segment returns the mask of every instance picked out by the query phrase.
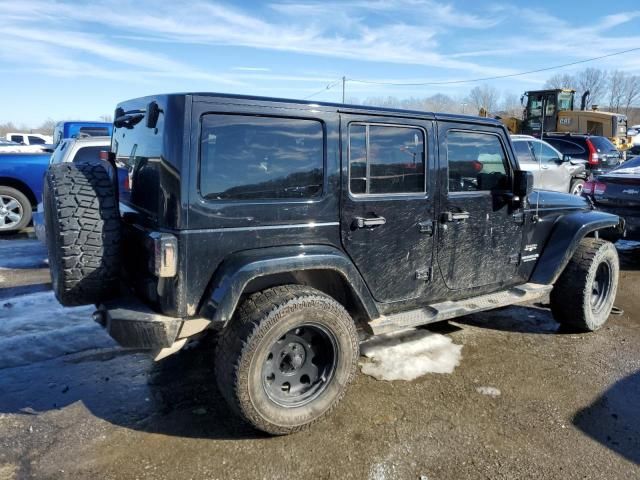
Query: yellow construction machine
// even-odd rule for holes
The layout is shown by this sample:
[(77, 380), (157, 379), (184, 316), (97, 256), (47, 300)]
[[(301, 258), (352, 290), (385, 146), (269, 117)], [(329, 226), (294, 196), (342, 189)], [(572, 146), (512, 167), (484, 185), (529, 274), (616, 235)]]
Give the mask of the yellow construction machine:
[(585, 109), (589, 93), (588, 91), (583, 94), (579, 111), (574, 109), (575, 90), (569, 89), (551, 89), (525, 92), (521, 99), (524, 111), (522, 120), (512, 117), (500, 119), (513, 134), (526, 134), (540, 137), (544, 134), (553, 132), (572, 133), (595, 135), (608, 137), (616, 146), (619, 150), (624, 151), (631, 147), (631, 140), (627, 135), (627, 116), (622, 114), (601, 111), (595, 106), (590, 110)]

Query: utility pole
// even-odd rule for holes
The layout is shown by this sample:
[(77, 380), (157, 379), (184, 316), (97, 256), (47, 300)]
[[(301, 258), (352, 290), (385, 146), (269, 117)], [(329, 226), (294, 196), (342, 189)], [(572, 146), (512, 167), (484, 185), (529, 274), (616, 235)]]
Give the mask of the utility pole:
[(344, 75), (342, 78), (342, 102), (344, 105), (345, 101), (345, 96), (346, 82), (346, 78)]

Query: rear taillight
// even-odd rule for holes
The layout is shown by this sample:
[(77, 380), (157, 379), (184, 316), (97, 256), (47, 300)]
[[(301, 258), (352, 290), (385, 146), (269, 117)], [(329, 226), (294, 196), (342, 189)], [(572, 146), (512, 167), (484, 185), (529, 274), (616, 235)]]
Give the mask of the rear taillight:
[(177, 238), (173, 235), (166, 233), (153, 232), (149, 236), (151, 240), (152, 255), (150, 259), (150, 269), (155, 276), (160, 277), (172, 277), (176, 275), (177, 271), (177, 251), (178, 245)]
[(592, 194), (593, 193), (594, 185), (595, 182), (593, 181), (587, 181), (583, 186), (583, 188), (582, 193), (588, 195)]
[(593, 193), (597, 195), (601, 195), (605, 193), (606, 188), (606, 184), (601, 182), (595, 182), (593, 189)]
[(589, 152), (589, 156), (587, 162), (591, 165), (595, 165), (599, 164), (599, 155), (596, 149), (590, 139), (587, 139), (586, 142)]

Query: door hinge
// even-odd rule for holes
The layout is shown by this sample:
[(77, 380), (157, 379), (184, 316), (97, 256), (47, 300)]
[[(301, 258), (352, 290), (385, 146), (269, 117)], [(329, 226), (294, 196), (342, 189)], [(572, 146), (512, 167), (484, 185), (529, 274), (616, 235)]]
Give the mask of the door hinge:
[(415, 275), (417, 280), (422, 280), (428, 282), (432, 281), (432, 267), (428, 267), (428, 268), (416, 271)]
[(518, 265), (520, 262), (520, 254), (518, 253), (514, 254), (509, 255), (508, 260), (508, 264), (513, 264)]

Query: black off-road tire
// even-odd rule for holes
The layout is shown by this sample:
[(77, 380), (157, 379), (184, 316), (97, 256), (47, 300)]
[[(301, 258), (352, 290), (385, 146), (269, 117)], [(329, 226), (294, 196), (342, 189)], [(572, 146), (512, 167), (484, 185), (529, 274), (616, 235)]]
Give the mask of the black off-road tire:
[(112, 180), (103, 166), (96, 163), (65, 163), (50, 167), (46, 175), (43, 196), (48, 253), (53, 289), (58, 300), (62, 305), (71, 306), (98, 303), (116, 294), (119, 287), (121, 225), (116, 195)]
[(555, 284), (550, 296), (552, 313), (556, 321), (575, 330), (585, 332), (596, 331), (604, 325), (610, 314), (616, 296), (619, 273), (619, 260), (617, 252), (613, 244), (605, 240), (592, 238), (583, 238), (564, 271)]
[[(20, 219), (14, 222), (9, 226), (4, 225), (4, 221), (0, 228), (0, 234), (3, 233), (16, 232), (28, 226), (32, 218), (32, 206), (27, 196), (20, 191), (14, 188), (6, 186), (0, 186), (0, 212), (0, 216), (6, 216), (2, 214), (10, 214), (19, 215)], [(17, 202), (16, 208), (5, 208), (4, 199), (9, 202), (13, 201), (13, 206)], [(9, 220), (8, 216), (4, 217)]]
[(571, 182), (569, 194), (570, 193), (574, 195), (580, 195), (582, 194), (582, 190), (585, 183), (586, 182), (582, 179), (575, 179)]
[[(220, 338), (216, 352), (215, 369), (218, 386), (223, 396), (234, 411), (255, 428), (274, 435), (290, 434), (307, 428), (333, 410), (345, 394), (346, 389), (355, 376), (359, 353), (358, 338), (353, 320), (343, 307), (331, 297), (315, 289), (299, 285), (276, 286), (250, 295), (242, 304)], [(283, 405), (272, 397), (264, 374), (267, 363), (272, 356), (272, 351), (291, 331), (298, 333), (309, 325), (315, 325), (335, 339), (335, 366), (333, 372), (317, 395), (302, 405)], [(308, 344), (310, 352), (314, 348)]]

